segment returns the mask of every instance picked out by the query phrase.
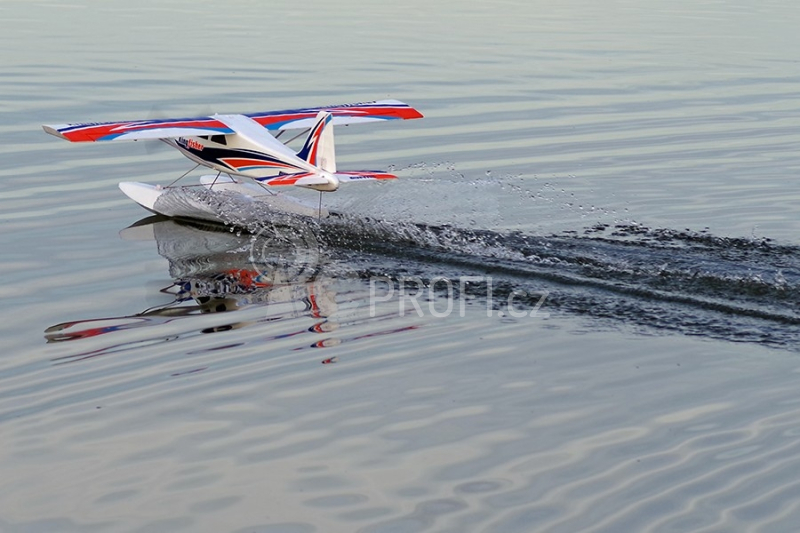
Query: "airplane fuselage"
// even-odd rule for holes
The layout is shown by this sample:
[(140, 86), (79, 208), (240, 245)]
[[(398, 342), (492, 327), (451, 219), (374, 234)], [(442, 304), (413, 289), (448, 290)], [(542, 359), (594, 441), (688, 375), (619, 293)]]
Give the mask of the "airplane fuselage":
[(286, 161), (284, 157), (277, 157), (256, 144), (232, 135), (215, 135), (198, 137), (180, 137), (172, 139), (162, 139), (165, 143), (175, 148), (192, 161), (223, 173), (256, 179), (260, 179), (285, 173), (303, 172), (307, 169)]

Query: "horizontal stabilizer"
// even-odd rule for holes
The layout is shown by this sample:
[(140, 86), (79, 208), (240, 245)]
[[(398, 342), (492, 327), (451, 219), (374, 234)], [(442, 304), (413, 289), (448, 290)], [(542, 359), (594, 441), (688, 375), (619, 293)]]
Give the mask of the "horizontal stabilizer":
[(380, 171), (343, 171), (335, 174), (335, 177), (342, 183), (347, 183), (369, 181), (376, 180), (397, 179), (397, 176)]
[[(283, 186), (294, 185), (304, 187), (312, 188), (330, 183), (330, 180), (319, 174), (308, 172), (287, 174), (266, 178), (260, 178), (256, 180), (271, 186)], [(397, 179), (397, 176), (380, 171), (342, 171), (331, 175), (338, 183), (347, 183), (373, 181), (378, 180)]]
[(271, 186), (282, 186), (295, 185), (297, 181), (303, 178), (314, 176), (314, 173), (308, 172), (301, 172), (303, 173), (287, 174), (283, 174), (275, 177), (261, 178), (256, 178), (256, 180)]

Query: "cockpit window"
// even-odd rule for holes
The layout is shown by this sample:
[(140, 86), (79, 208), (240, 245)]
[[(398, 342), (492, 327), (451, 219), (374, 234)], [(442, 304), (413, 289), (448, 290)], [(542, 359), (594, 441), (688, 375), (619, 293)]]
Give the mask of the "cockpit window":
[(210, 137), (211, 141), (219, 144), (226, 145), (227, 145), (226, 136), (224, 135), (214, 135)]

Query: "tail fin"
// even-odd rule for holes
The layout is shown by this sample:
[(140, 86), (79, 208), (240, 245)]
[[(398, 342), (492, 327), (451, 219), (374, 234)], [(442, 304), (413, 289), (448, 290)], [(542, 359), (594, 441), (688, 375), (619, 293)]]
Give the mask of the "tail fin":
[(297, 154), (300, 158), (313, 165), (327, 172), (336, 173), (334, 141), (332, 120), (333, 116), (330, 112), (320, 111), (317, 116), (317, 120), (315, 124), (311, 129), (302, 149)]

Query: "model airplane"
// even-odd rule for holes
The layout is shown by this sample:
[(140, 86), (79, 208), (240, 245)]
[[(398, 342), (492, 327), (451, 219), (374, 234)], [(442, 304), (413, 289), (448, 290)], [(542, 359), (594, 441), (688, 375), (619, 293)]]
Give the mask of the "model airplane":
[[(385, 120), (422, 118), (421, 114), (409, 105), (395, 99), (370, 102), (247, 114), (214, 115), (194, 118), (52, 125), (43, 125), (45, 132), (73, 142), (83, 142), (158, 139), (177, 149), (195, 163), (217, 170), (217, 174), (200, 178), (201, 184), (210, 190), (221, 190), (243, 195), (247, 199), (261, 199), (278, 210), (309, 214), (311, 208), (293, 199), (270, 192), (267, 187), (292, 185), (321, 192), (319, 207), (314, 213), (322, 216), (321, 193), (336, 191), (342, 183), (392, 179), (397, 177), (382, 171), (339, 171), (336, 165), (333, 132), (333, 126)], [(126, 195), (150, 211), (167, 216), (217, 220), (217, 213), (182, 202), (165, 201), (165, 193), (181, 188), (170, 185), (166, 187), (136, 182), (122, 182), (119, 186)], [(302, 132), (285, 143), (278, 140), (285, 130), (308, 130), (308, 135), (298, 153), (286, 145), (301, 136)], [(274, 137), (269, 131), (278, 131)]]

